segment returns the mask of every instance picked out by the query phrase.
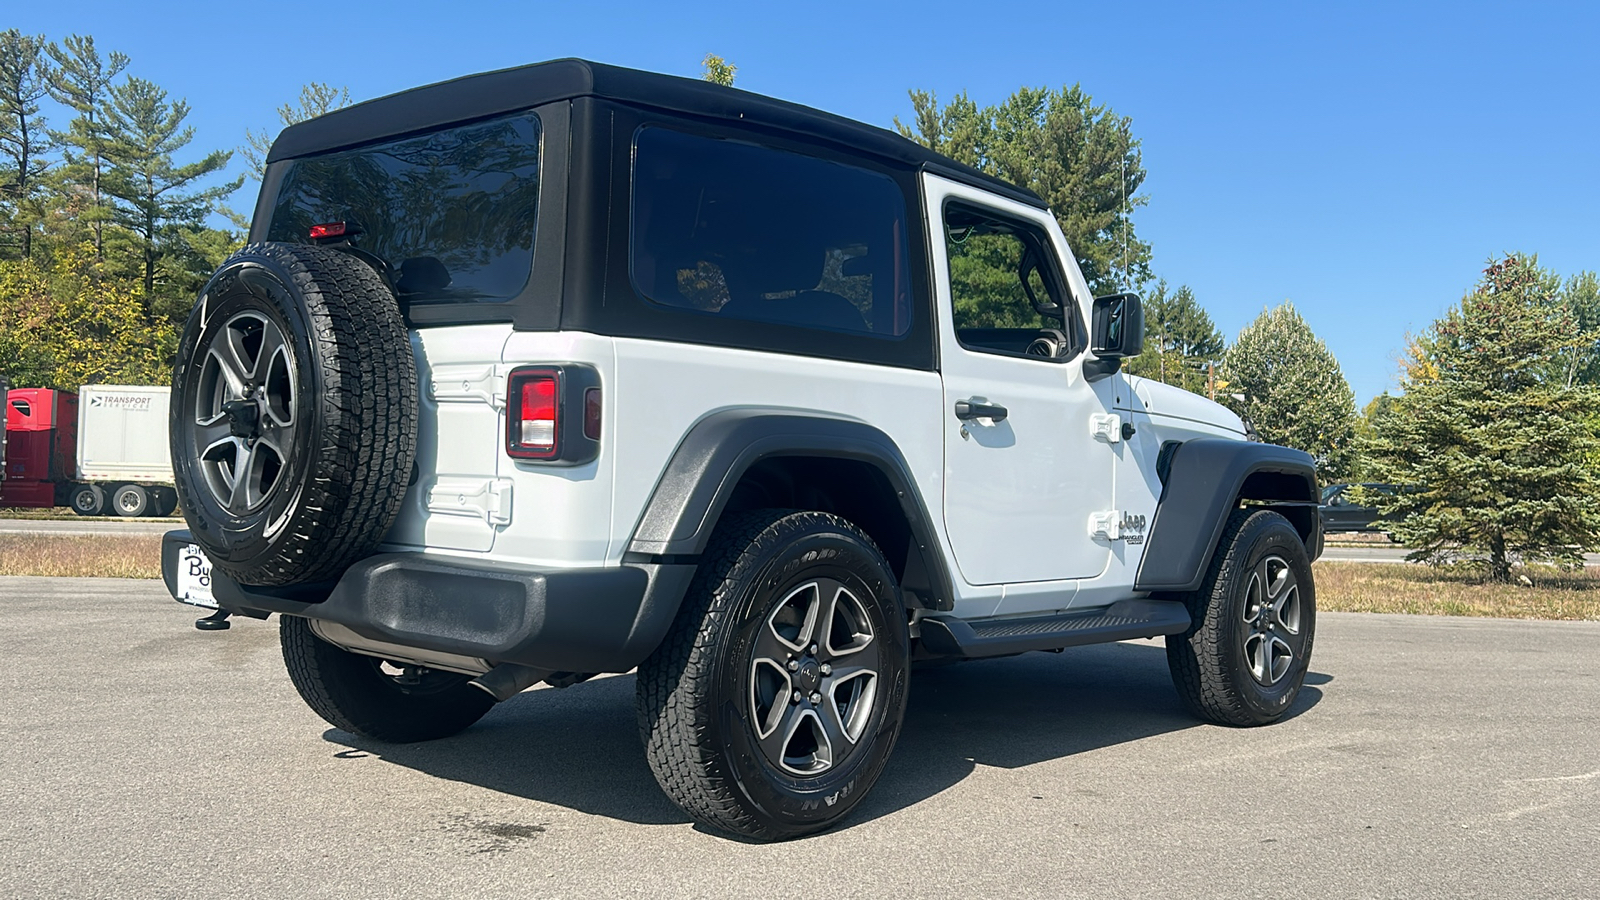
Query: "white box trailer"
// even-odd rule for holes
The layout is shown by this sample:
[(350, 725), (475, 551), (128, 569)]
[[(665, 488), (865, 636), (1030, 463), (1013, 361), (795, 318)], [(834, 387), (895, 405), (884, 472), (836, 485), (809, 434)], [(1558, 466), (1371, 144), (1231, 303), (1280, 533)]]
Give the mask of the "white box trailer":
[(77, 442), (77, 479), (70, 502), (75, 510), (88, 515), (109, 512), (126, 516), (169, 515), (177, 503), (168, 434), (169, 386), (85, 385), (79, 391)]

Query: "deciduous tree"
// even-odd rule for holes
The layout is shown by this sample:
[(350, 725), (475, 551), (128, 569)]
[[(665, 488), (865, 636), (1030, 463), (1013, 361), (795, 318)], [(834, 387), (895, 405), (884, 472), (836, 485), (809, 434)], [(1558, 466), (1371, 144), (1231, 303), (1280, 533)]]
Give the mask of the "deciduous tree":
[(732, 88), (738, 68), (718, 55), (708, 53), (702, 62), (703, 67), (702, 80)]

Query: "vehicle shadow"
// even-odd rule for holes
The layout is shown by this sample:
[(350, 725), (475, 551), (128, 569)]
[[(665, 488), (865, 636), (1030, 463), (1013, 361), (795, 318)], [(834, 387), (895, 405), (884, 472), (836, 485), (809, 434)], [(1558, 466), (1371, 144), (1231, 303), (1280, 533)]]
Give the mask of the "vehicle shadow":
[[(1162, 648), (1145, 644), (1113, 644), (918, 669), (913, 676), (905, 723), (897, 747), (879, 783), (844, 827), (860, 824), (927, 800), (963, 780), (979, 766), (1017, 768), (1202, 725), (1181, 708), (1170, 681)], [(634, 679), (631, 675), (598, 679), (563, 690), (541, 689), (524, 693), (500, 705), (474, 727), (451, 739), (401, 746), (369, 741), (334, 728), (323, 735), (344, 754), (351, 748), (429, 775), (588, 813), (641, 824), (683, 823), (690, 820), (658, 789), (641, 749), (633, 707)], [(1289, 715), (1295, 717), (1315, 705), (1323, 694), (1310, 684), (1332, 679), (1313, 673)]]

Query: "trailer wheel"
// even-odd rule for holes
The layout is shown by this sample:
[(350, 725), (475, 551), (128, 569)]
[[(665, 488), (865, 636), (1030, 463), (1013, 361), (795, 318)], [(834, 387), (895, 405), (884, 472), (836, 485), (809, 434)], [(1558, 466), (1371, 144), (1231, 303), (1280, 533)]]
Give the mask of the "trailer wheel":
[(152, 505), (150, 495), (142, 486), (131, 484), (117, 486), (112, 495), (112, 508), (118, 515), (126, 517), (137, 517), (149, 515)]
[(81, 516), (101, 516), (106, 506), (106, 499), (104, 491), (98, 485), (90, 484), (77, 484), (72, 487), (69, 497), (69, 504), (74, 512)]

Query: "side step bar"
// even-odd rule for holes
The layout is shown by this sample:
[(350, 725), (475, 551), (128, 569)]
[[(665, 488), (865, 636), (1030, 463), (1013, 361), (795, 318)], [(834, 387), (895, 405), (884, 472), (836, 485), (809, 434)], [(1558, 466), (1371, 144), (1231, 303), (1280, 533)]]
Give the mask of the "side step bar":
[(1131, 599), (1118, 602), (1104, 609), (1058, 615), (969, 621), (946, 615), (932, 616), (919, 620), (921, 640), (925, 649), (940, 655), (970, 658), (1001, 656), (1037, 650), (1052, 650), (1075, 646), (1180, 633), (1188, 629), (1192, 621), (1184, 604), (1178, 601)]

